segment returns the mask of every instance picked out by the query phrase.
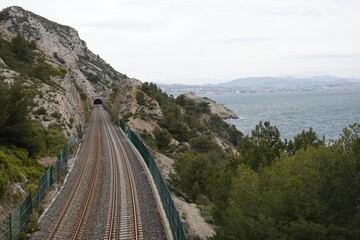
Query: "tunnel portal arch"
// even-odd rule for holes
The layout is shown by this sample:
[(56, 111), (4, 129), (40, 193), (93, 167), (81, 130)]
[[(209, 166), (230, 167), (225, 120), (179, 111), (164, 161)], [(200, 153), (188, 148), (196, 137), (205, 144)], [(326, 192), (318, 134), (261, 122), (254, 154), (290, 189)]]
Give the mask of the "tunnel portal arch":
[(103, 103), (101, 99), (100, 98), (96, 98), (93, 103), (95, 104), (93, 105), (102, 105)]

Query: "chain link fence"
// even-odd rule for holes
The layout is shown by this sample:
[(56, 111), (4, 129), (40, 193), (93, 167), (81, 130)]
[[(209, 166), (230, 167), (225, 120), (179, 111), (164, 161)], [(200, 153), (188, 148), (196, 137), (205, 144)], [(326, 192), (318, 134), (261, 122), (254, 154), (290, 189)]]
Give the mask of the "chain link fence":
[(182, 224), (180, 218), (179, 214), (171, 197), (170, 192), (159, 170), (153, 157), (147, 148), (144, 144), (139, 138), (131, 129), (126, 127), (126, 124), (122, 120), (118, 120), (118, 124), (122, 130), (126, 133), (129, 139), (139, 152), (143, 158), (145, 162), (151, 173), (158, 191), (167, 217), (170, 225), (174, 240), (186, 240), (185, 232)]
[(67, 173), (67, 165), (70, 154), (71, 147), (75, 145), (77, 141), (77, 137), (80, 138), (82, 137), (82, 132), (81, 125), (79, 125), (77, 133), (77, 135), (72, 136), (60, 151), (58, 155), (58, 160), (54, 165), (47, 169), (43, 176), (39, 178), (37, 188), (30, 190), (29, 194), (24, 201), (12, 210), (4, 219), (0, 219), (0, 240), (15, 240), (19, 239), (21, 231), (23, 232), (29, 220), (29, 217), (38, 206), (45, 197), (47, 192), (51, 186), (55, 182), (60, 182), (64, 178)]

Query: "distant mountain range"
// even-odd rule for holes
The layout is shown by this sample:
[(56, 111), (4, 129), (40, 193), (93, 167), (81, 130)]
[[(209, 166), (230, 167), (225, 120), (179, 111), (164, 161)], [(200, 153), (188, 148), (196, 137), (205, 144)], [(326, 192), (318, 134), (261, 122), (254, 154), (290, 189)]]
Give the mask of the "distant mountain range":
[(304, 78), (282, 77), (284, 78), (276, 77), (257, 77), (241, 78), (233, 80), (228, 82), (216, 84), (192, 85), (187, 85), (175, 84), (171, 85), (161, 84), (158, 86), (168, 88), (179, 88), (177, 89), (186, 88), (202, 87), (213, 88), (267, 88), (287, 87), (316, 86), (339, 85), (343, 85), (360, 84), (360, 79), (352, 78), (344, 78), (327, 75), (321, 76), (316, 76), (308, 78)]

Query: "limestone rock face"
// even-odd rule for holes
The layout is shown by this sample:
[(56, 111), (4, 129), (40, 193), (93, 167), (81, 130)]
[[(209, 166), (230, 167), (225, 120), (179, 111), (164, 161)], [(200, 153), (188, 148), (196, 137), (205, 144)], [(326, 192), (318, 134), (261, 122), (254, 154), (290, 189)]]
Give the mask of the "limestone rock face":
[(225, 119), (237, 119), (238, 117), (234, 111), (228, 108), (222, 104), (216, 102), (208, 98), (205, 98), (197, 96), (194, 92), (190, 92), (186, 94), (185, 93), (185, 97), (189, 99), (195, 100), (197, 102), (205, 102), (209, 104), (210, 109), (213, 114), (217, 114), (220, 118)]
[(145, 130), (151, 133), (157, 125), (157, 120), (163, 118), (163, 114), (157, 101), (148, 96), (144, 92), (145, 104), (139, 105), (136, 99), (136, 94), (140, 89), (142, 82), (136, 79), (130, 78), (125, 81), (122, 81), (122, 86), (117, 93), (114, 105), (112, 111), (118, 119), (122, 119), (124, 115), (125, 115), (131, 112), (133, 116), (128, 123), (131, 128), (141, 130)]
[[(57, 123), (62, 125), (65, 133), (72, 134), (75, 130), (74, 126), (85, 121), (85, 116), (83, 104), (79, 94), (79, 88), (86, 94), (90, 105), (95, 97), (101, 97), (105, 103), (120, 87), (127, 79), (126, 75), (119, 73), (97, 55), (90, 51), (84, 41), (80, 39), (77, 31), (70, 27), (58, 24), (19, 7), (9, 7), (1, 11), (0, 30), (0, 37), (9, 41), (20, 33), (26, 40), (35, 42), (37, 49), (36, 51), (46, 60), (44, 61), (57, 69), (62, 69), (66, 70), (66, 74), (61, 77), (52, 77), (51, 79), (56, 85), (43, 82), (35, 84), (33, 79), (25, 79), (28, 85), (35, 85), (39, 93), (35, 98), (38, 107), (44, 107), (47, 111), (46, 115), (38, 116), (32, 116), (42, 122), (45, 127), (52, 123)], [(8, 82), (12, 82), (14, 78), (18, 78), (20, 74), (7, 67), (6, 63), (0, 58), (0, 76)]]
[(50, 21), (25, 10), (19, 7), (10, 7), (6, 9), (8, 18), (4, 25), (6, 29), (15, 34), (19, 33), (29, 40), (36, 40), (38, 44), (47, 55), (51, 56), (56, 53), (58, 59), (62, 59), (67, 67), (73, 70), (77, 69), (78, 56), (87, 49), (85, 42), (81, 41), (76, 30)]
[[(97, 55), (90, 51), (84, 41), (80, 39), (77, 30), (70, 27), (58, 24), (19, 7), (10, 7), (3, 10), (6, 16), (3, 25), (4, 32), (7, 31), (2, 35), (16, 34), (20, 34), (29, 40), (35, 40), (40, 49), (48, 56), (53, 58), (57, 62), (65, 66), (70, 70), (78, 73), (79, 83), (86, 82), (91, 82), (85, 86), (91, 96), (100, 94), (108, 97), (109, 90), (112, 84), (117, 84), (127, 76), (116, 71), (107, 63)], [(90, 89), (91, 85), (95, 89)]]

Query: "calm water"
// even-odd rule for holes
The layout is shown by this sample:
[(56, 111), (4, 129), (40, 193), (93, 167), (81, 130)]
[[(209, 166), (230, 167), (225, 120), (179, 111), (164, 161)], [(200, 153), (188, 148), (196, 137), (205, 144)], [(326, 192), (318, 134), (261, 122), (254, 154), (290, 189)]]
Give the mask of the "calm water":
[(291, 139), (297, 134), (312, 127), (320, 139), (324, 134), (327, 139), (338, 139), (342, 129), (355, 122), (360, 123), (360, 91), (325, 91), (323, 92), (302, 92), (280, 93), (263, 93), (230, 95), (207, 95), (206, 97), (210, 98), (223, 104), (236, 112), (240, 119), (228, 120), (229, 124), (234, 124), (239, 130), (246, 134), (251, 133), (251, 131), (259, 121), (270, 121), (271, 125), (276, 125), (282, 134), (281, 137)]

